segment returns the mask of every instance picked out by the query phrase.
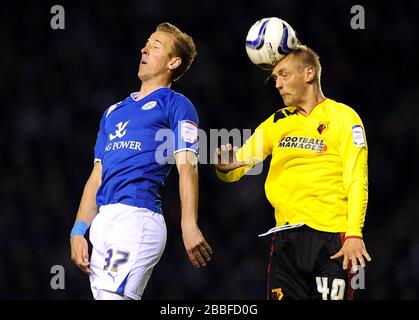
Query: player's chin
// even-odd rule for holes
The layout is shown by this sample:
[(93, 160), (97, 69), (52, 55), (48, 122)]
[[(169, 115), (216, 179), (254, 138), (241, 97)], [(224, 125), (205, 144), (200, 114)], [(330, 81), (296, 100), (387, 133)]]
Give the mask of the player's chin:
[(291, 105), (291, 100), (290, 102), (289, 96), (285, 95), (283, 96), (282, 97), (282, 98), (284, 105), (288, 107), (289, 106)]
[(140, 64), (139, 66), (137, 75), (139, 79), (143, 78), (146, 72), (145, 73), (144, 67), (145, 65)]

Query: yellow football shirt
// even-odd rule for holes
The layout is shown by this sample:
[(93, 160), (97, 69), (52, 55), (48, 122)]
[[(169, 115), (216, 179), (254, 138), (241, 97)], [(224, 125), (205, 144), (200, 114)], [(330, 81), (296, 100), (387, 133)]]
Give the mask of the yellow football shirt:
[(268, 155), (272, 155), (269, 171), (265, 184), (266, 195), (275, 210), (276, 225), (302, 222), (316, 230), (331, 232), (346, 232), (346, 236), (362, 236), (368, 198), (367, 144), (363, 125), (359, 116), (351, 107), (327, 98), (315, 107), (307, 117), (297, 112), (295, 107), (287, 107), (279, 110), (262, 123), (255, 132), (237, 152), (236, 157), (238, 161), (254, 163), (225, 173), (216, 171), (219, 178), (226, 182), (233, 182), (238, 180), (258, 162), (263, 161)]

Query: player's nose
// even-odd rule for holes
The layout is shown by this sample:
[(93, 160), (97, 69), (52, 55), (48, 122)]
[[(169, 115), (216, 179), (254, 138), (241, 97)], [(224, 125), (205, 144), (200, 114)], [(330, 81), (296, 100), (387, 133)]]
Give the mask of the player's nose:
[(145, 46), (140, 50), (141, 54), (142, 55), (148, 55), (149, 52), (147, 46)]

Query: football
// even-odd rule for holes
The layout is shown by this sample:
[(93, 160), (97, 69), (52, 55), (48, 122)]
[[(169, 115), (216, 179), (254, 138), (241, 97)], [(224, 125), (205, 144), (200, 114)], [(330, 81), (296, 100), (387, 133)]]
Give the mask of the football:
[(268, 17), (259, 20), (251, 26), (246, 37), (246, 52), (253, 64), (264, 70), (271, 70), (282, 58), (299, 44), (296, 33), (292, 27), (285, 21), (276, 17)]

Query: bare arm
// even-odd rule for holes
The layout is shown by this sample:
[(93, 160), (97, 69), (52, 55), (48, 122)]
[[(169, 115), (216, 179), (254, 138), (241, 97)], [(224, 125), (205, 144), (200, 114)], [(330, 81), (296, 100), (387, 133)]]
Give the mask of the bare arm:
[(176, 164), (179, 174), (179, 188), (181, 204), (181, 224), (183, 241), (190, 260), (195, 267), (205, 266), (210, 259), (212, 252), (211, 248), (203, 236), (197, 224), (198, 216), (198, 170), (197, 157), (193, 152), (187, 151), (181, 151), (175, 155)]
[[(83, 193), (76, 218), (76, 221), (83, 221), (89, 226), (97, 213), (96, 197), (97, 191), (101, 183), (102, 169), (102, 165), (100, 162), (96, 162), (94, 166), (91, 174), (85, 185)], [(88, 245), (86, 239), (82, 236), (74, 236), (70, 238), (71, 250), (71, 258), (76, 265), (84, 272), (89, 275), (92, 274), (89, 264)]]
[(76, 221), (81, 220), (90, 225), (93, 219), (96, 215), (98, 211), (96, 203), (96, 195), (99, 187), (101, 183), (102, 171), (102, 166), (101, 162), (95, 162), (94, 166), (90, 176), (85, 185), (83, 193), (76, 218)]

